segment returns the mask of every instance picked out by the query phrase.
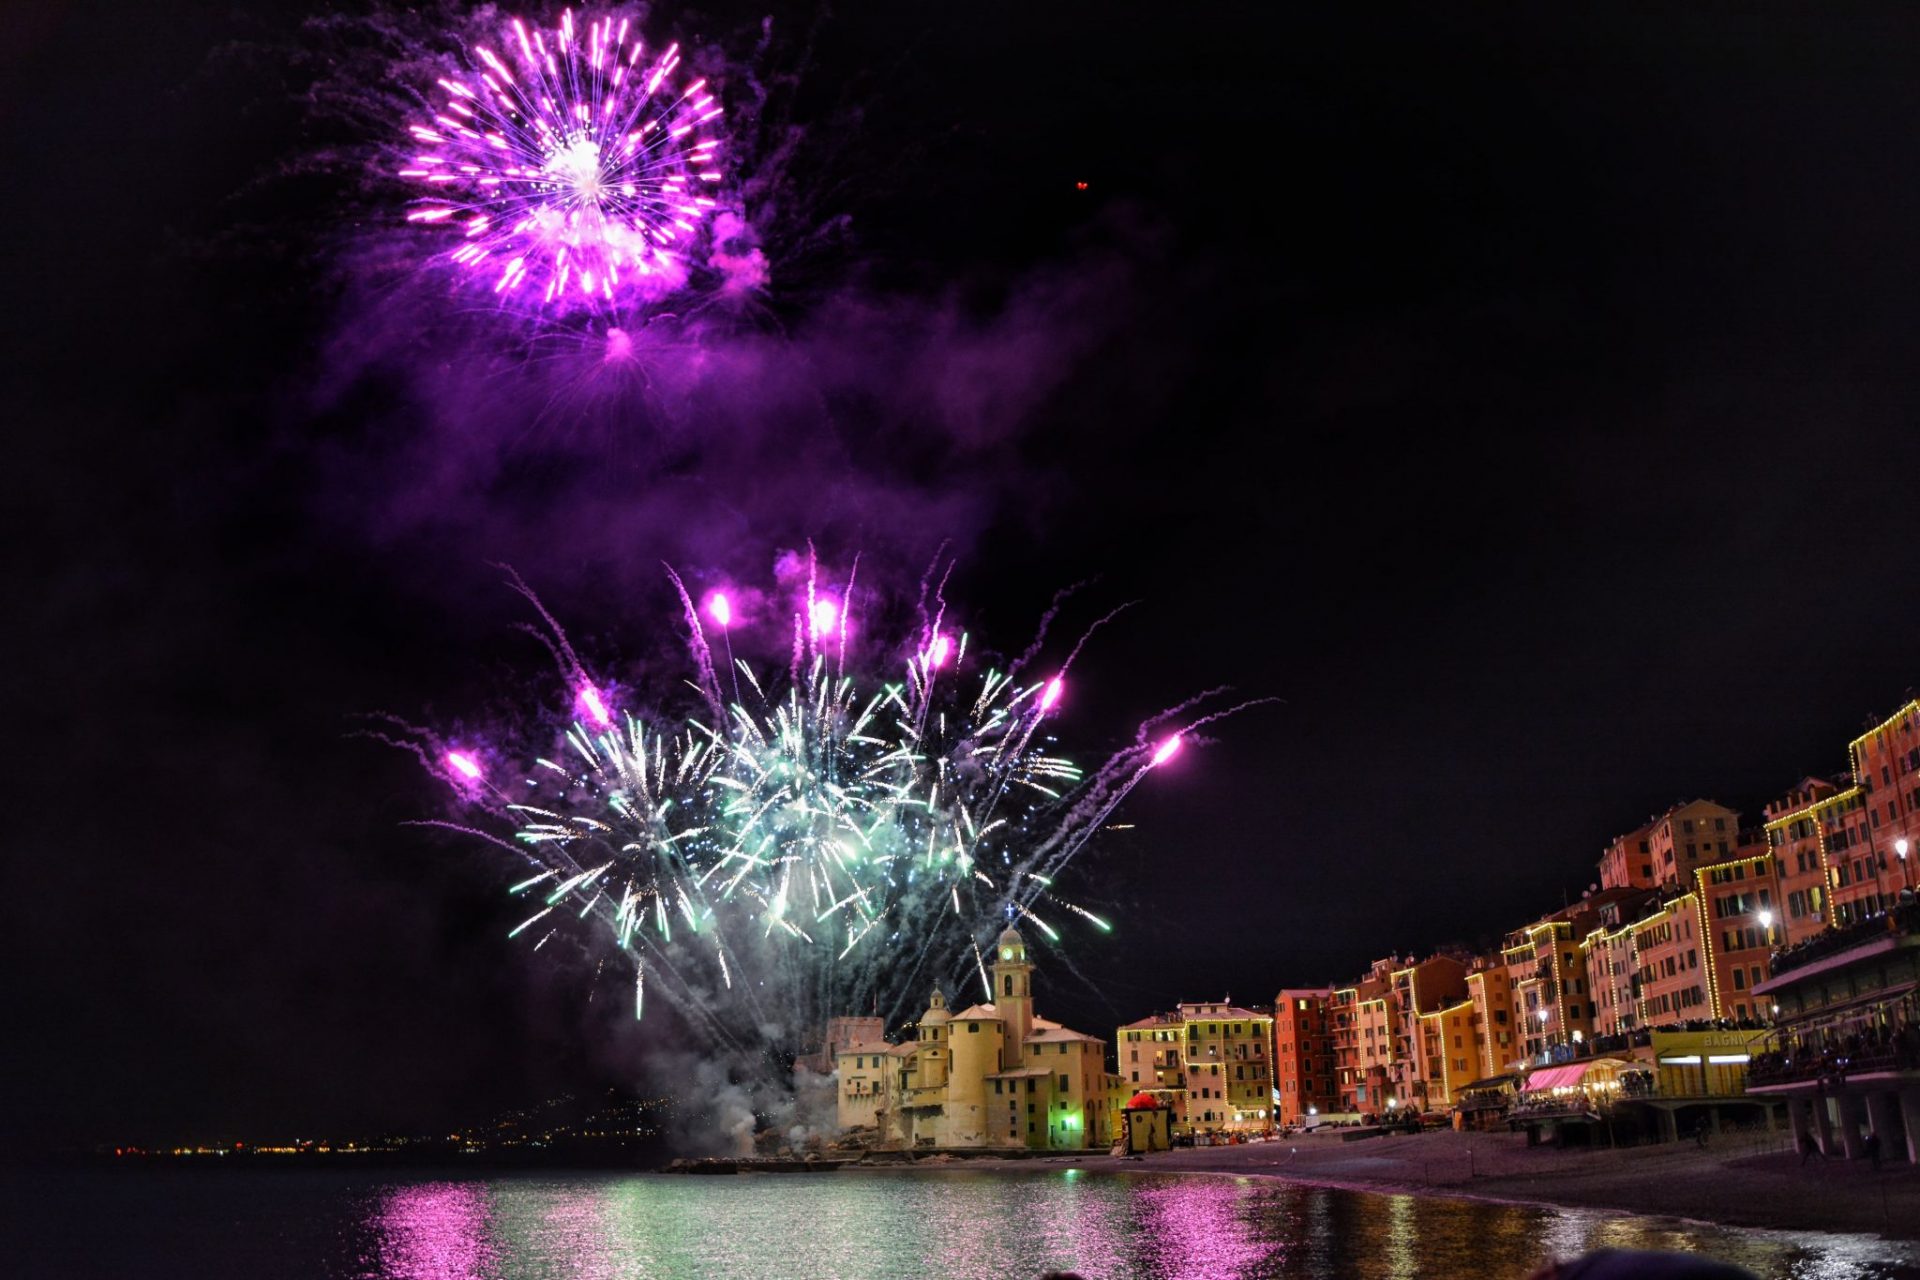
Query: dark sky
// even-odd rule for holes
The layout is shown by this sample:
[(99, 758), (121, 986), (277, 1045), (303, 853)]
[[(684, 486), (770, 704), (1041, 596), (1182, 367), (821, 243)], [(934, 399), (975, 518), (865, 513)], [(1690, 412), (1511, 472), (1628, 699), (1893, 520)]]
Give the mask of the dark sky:
[[(1096, 1031), (1173, 1002), (1348, 977), (1376, 955), (1491, 937), (1580, 891), (1605, 840), (1679, 798), (1710, 794), (1749, 813), (1803, 774), (1844, 768), (1846, 740), (1920, 681), (1915, 326), (1920, 260), (1920, 18), (1898, 6), (1553, 6), (1518, 15), (1480, 6), (1214, 6), (1181, 21), (1167, 8), (1066, 2), (777, 12), (773, 61), (803, 77), (785, 100), (797, 147), (767, 221), (774, 285), (733, 398), (717, 393), (679, 417), (567, 405), (530, 427), (516, 374), (476, 375), (354, 282), (355, 195), (307, 170), (340, 129), (306, 113), (298, 7), (37, 5), (0, 56), (4, 167), (9, 774), (9, 1099), (4, 1129), (37, 1140), (433, 1123), (627, 1070), (648, 1039), (501, 935), (514, 916), (484, 851), (400, 826), (441, 801), (411, 762), (351, 735), (363, 712), (457, 722), (538, 663), (492, 561), (515, 563), (596, 653), (639, 653), (672, 616), (657, 566), (754, 576), (810, 534), (900, 583), (950, 537), (966, 625), (1016, 649), (1057, 587), (1088, 578), (1087, 609), (1143, 601), (1088, 651), (1062, 731), (1089, 756), (1119, 744), (1141, 716), (1214, 684), (1286, 700), (1233, 722), (1138, 794), (1126, 832), (1080, 864), (1081, 885), (1120, 920), (1118, 941), (1086, 952), (1103, 996), (1050, 969), (1042, 1006)], [(765, 10), (742, 5), (688, 25), (739, 50)]]

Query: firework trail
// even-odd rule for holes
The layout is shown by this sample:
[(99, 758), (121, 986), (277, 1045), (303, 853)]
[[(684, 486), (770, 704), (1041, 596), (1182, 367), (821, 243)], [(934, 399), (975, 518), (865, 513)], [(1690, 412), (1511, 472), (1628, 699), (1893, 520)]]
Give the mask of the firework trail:
[(420, 187), (405, 219), (453, 243), (436, 255), (497, 296), (550, 313), (611, 312), (637, 299), (653, 299), (685, 283), (693, 243), (719, 206), (714, 195), (723, 179), (717, 130), (723, 109), (706, 80), (684, 76), (679, 45), (649, 50), (631, 16), (610, 13), (576, 18), (570, 8), (550, 30), (514, 17), (501, 25), (497, 42), (473, 44), (464, 69), (437, 78), (438, 97), (405, 126), (407, 151), (398, 174)]
[[(823, 585), (811, 560), (804, 588), (793, 593), (792, 655), (771, 681), (747, 661), (730, 662), (735, 697), (723, 703), (701, 612), (670, 569), (688, 630), (692, 716), (641, 715), (586, 670), (549, 615), (535, 603), (566, 687), (567, 721), (491, 747), (416, 733), (408, 744), (483, 817), (439, 823), (515, 850), (529, 869), (512, 890), (529, 908), (510, 934), (542, 946), (564, 928), (584, 929), (633, 963), (635, 1016), (642, 1016), (649, 985), (713, 1041), (738, 1050), (773, 1036), (803, 1037), (837, 1013), (876, 1011), (892, 1021), (917, 1008), (932, 980), (954, 986), (979, 965), (980, 946), (1013, 918), (1060, 943), (1059, 911), (1109, 931), (1110, 923), (1056, 891), (1056, 881), (1133, 788), (1177, 753), (1195, 728), (1241, 707), (1199, 712), (1204, 695), (1158, 716), (1090, 777), (1053, 747), (1052, 725), (1069, 687), (1065, 666), (1028, 681), (1017, 670), (1038, 654), (1032, 647), (1007, 671), (986, 660), (937, 605), (908, 646), (894, 680), (870, 680), (849, 669), (857, 599), (850, 583)], [(738, 596), (709, 594), (704, 612), (731, 652)]]

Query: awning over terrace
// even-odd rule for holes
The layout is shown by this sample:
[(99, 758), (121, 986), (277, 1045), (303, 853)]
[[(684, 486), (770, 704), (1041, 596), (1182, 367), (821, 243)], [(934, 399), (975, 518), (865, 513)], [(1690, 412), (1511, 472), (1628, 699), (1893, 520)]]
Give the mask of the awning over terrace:
[(1524, 1092), (1538, 1092), (1563, 1087), (1572, 1087), (1580, 1084), (1591, 1063), (1580, 1063), (1536, 1069), (1528, 1077), (1524, 1086)]

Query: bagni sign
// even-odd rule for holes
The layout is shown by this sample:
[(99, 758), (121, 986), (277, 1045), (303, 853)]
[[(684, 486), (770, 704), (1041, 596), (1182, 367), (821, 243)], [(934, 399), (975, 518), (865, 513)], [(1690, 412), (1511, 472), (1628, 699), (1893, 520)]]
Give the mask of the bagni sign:
[(1750, 1046), (1759, 1035), (1750, 1031), (1741, 1033), (1705, 1033), (1702, 1044), (1708, 1047), (1733, 1047), (1744, 1048)]

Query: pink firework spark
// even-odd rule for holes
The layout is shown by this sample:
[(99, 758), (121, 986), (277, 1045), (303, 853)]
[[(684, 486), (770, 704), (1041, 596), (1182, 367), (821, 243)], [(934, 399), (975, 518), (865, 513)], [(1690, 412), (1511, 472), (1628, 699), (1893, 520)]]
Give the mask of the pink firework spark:
[(1043, 714), (1057, 704), (1063, 691), (1063, 677), (1055, 676), (1045, 687), (1039, 702), (1039, 709)]
[(679, 45), (649, 52), (628, 20), (609, 15), (579, 21), (567, 10), (553, 31), (535, 29), (516, 18), (505, 26), (497, 48), (476, 44), (465, 73), (439, 79), (440, 102), (431, 115), (409, 122), (403, 176), (424, 187), (405, 218), (455, 243), (442, 254), (468, 278), (502, 296), (554, 311), (590, 309), (658, 295), (684, 280), (686, 260), (701, 226), (716, 207), (720, 141), (712, 135), (723, 110), (704, 79), (682, 80)]
[(590, 683), (582, 683), (578, 692), (578, 700), (594, 724), (602, 729), (612, 725), (612, 716), (597, 688)]

